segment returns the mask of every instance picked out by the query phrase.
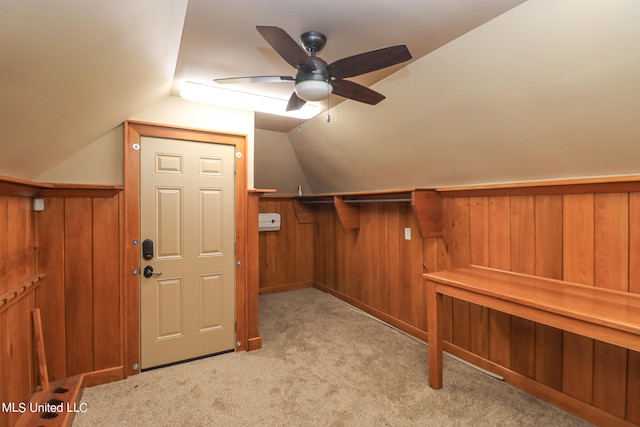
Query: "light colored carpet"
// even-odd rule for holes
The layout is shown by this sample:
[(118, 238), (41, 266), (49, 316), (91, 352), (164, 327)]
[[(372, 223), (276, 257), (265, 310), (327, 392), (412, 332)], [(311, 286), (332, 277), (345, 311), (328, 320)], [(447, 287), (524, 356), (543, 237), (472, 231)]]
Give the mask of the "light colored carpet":
[(427, 346), (354, 310), (349, 305), (315, 288), (260, 296), (260, 328), (264, 346), (260, 351), (227, 354), (143, 373), (118, 382), (86, 389), (82, 399), (87, 405), (87, 412), (76, 414), (74, 426), (403, 426), (586, 426), (590, 424), (453, 359), (445, 357), (444, 388), (436, 392), (427, 386)]

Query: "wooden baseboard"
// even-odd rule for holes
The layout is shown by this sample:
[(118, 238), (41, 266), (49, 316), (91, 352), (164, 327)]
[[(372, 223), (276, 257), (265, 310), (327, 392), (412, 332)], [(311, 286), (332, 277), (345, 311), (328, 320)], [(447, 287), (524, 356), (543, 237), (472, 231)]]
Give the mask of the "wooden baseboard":
[(300, 283), (295, 283), (280, 285), (264, 287), (259, 288), (259, 294), (266, 294), (273, 293), (282, 292), (301, 289), (313, 287), (315, 285), (311, 282), (298, 282)]
[(248, 341), (248, 351), (250, 351), (257, 350), (262, 348), (262, 341), (261, 337), (256, 337), (254, 338), (250, 338)]
[(351, 297), (345, 295), (331, 288), (316, 282), (312, 285), (318, 289), (328, 293), (345, 302), (373, 316), (394, 327), (423, 341), (427, 341), (427, 332), (408, 323), (367, 305)]
[[(615, 427), (630, 427), (635, 426), (635, 424), (617, 417), (596, 407), (572, 397), (562, 392), (549, 387), (530, 378), (499, 365), (470, 352), (445, 341), (443, 344), (444, 350), (458, 357), (486, 370), (502, 376), (506, 382), (523, 391), (539, 398), (551, 404), (590, 422), (600, 426)], [(446, 378), (444, 382), (444, 387), (446, 387)]]
[(85, 388), (121, 380), (125, 379), (124, 372), (124, 366), (119, 366), (111, 368), (95, 371), (85, 374), (84, 375), (82, 387)]

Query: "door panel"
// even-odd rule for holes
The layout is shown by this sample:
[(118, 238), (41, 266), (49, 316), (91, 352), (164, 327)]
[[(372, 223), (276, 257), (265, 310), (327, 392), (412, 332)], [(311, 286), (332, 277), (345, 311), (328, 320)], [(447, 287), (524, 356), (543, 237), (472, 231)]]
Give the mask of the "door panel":
[(156, 216), (155, 242), (158, 249), (157, 259), (162, 259), (182, 257), (182, 246), (183, 242), (182, 235), (183, 225), (182, 214), (183, 204), (182, 189), (178, 188), (156, 188), (156, 204), (155, 208)]
[(200, 192), (200, 234), (200, 256), (204, 256), (223, 255), (222, 249), (223, 245), (223, 212), (223, 196), (222, 191), (218, 190), (202, 189)]
[(235, 341), (235, 181), (234, 173), (235, 151), (234, 146), (147, 137), (143, 137), (141, 147), (141, 238), (154, 240), (154, 257), (150, 260), (141, 259), (142, 268), (151, 266), (154, 276), (141, 278), (141, 361), (143, 369), (233, 349)]

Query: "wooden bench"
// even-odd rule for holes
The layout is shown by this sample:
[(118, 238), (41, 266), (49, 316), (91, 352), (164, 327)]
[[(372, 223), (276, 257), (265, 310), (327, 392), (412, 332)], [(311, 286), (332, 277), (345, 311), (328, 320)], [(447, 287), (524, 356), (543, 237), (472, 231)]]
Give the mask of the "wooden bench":
[(444, 295), (584, 336), (640, 352), (640, 295), (499, 270), (471, 265), (464, 268), (424, 274), (427, 291), (427, 307), (429, 386), (434, 389), (442, 389), (442, 356), (443, 348), (442, 325), (442, 303)]

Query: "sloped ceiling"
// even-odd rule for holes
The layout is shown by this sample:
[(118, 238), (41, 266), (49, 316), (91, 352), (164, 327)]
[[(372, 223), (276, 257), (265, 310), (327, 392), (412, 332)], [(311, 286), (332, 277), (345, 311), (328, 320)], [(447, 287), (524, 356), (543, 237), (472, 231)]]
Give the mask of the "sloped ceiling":
[[(518, 4), (524, 0), (398, 0), (386, 2), (324, 0), (320, 2), (263, 1), (245, 0), (218, 2), (207, 0), (124, 0), (95, 1), (63, 0), (45, 2), (37, 0), (3, 0), (0, 6), (0, 174), (33, 180), (105, 135), (124, 121), (169, 95), (178, 96), (181, 83), (186, 80), (208, 83), (216, 77), (258, 74), (289, 74), (293, 71), (266, 43), (255, 30), (255, 25), (276, 25), (286, 29), (293, 37), (312, 29), (324, 32), (330, 39), (323, 53), (328, 61), (392, 44), (407, 43), (415, 58), (422, 56)], [(257, 127), (286, 132), (299, 123), (261, 114), (256, 119)], [(373, 84), (399, 67), (361, 77), (362, 84)], [(288, 84), (250, 90), (290, 94), (292, 89)]]
[[(327, 36), (327, 45), (318, 55), (329, 63), (342, 58), (367, 51), (397, 44), (406, 44), (415, 60), (439, 48), (447, 43), (523, 2), (525, 0), (411, 0), (377, 1), (363, 0), (324, 0), (315, 2), (280, 0), (269, 1), (243, 0), (221, 3), (208, 0), (190, 0), (172, 94), (178, 96), (183, 81), (211, 84), (214, 78), (268, 75), (294, 76), (296, 71), (274, 51), (254, 28), (258, 25), (277, 26), (285, 30), (294, 40), (307, 31), (319, 31)], [(288, 99), (293, 91), (292, 82), (283, 83), (226, 85), (224, 88)], [(285, 132), (297, 126), (298, 121), (258, 112), (256, 116), (256, 128)], [(399, 65), (350, 79), (364, 85), (369, 86), (409, 63)], [(342, 97), (334, 96), (330, 98), (333, 104), (343, 101)]]
[(426, 56), (372, 87), (387, 95), (387, 99), (375, 107), (346, 102), (331, 110), (331, 120), (328, 124), (323, 116), (302, 125), (302, 134), (291, 130), (289, 137), (312, 190), (317, 193), (323, 193), (526, 181), (615, 175), (640, 174), (640, 33), (640, 2), (629, 0), (603, 2), (598, 0), (562, 1), (530, 0)]
[(149, 1), (127, 0), (91, 1), (68, 0), (50, 1), (24, 0), (2, 0), (0, 7), (0, 174), (21, 178), (32, 179), (107, 133), (132, 115), (169, 95), (188, 0), (159, 0)]
[[(331, 97), (331, 122), (327, 124), (324, 115), (303, 124), (300, 135), (295, 129), (299, 123), (257, 114), (256, 127), (286, 132), (313, 192), (336, 192), (640, 173), (640, 119), (640, 48), (640, 3), (636, 0), (429, 0), (292, 2), (288, 0), (216, 2), (208, 0), (113, 0), (104, 2), (7, 0), (0, 2), (0, 174), (32, 180), (110, 132), (113, 128), (171, 94), (176, 96), (182, 81), (210, 82), (212, 78), (262, 74), (292, 74), (292, 70), (255, 31), (255, 25), (278, 25), (294, 36), (311, 29), (324, 32), (330, 39), (321, 54), (328, 62), (359, 52), (405, 42), (414, 56), (412, 63), (353, 79), (388, 96), (376, 107)], [(277, 85), (253, 90), (290, 95), (291, 87)]]

